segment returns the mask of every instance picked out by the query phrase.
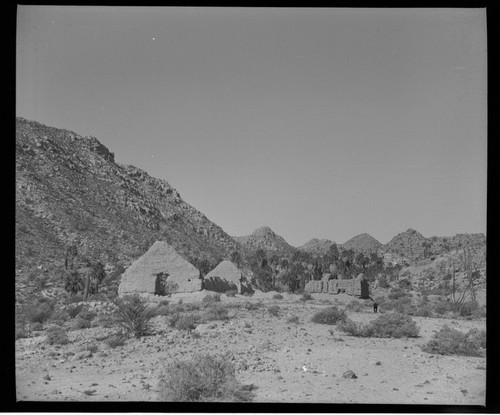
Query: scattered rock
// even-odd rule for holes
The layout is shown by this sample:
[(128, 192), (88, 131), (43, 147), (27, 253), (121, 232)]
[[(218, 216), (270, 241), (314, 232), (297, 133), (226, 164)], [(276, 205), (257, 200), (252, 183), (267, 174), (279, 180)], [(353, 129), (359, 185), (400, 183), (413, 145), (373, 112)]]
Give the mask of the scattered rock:
[(356, 379), (358, 378), (355, 373), (351, 370), (349, 370), (343, 373), (343, 378), (352, 379)]

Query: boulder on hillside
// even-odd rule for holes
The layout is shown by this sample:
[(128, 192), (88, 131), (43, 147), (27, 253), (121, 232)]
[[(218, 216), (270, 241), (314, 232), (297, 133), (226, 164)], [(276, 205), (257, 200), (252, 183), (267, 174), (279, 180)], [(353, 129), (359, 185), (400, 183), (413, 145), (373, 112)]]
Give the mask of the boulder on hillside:
[(146, 293), (160, 295), (165, 295), (169, 293), (191, 292), (200, 291), (202, 286), (199, 270), (176, 252), (174, 248), (164, 241), (156, 241), (145, 254), (138, 259), (126, 270), (122, 276), (118, 291), (119, 296), (123, 296), (136, 293)]

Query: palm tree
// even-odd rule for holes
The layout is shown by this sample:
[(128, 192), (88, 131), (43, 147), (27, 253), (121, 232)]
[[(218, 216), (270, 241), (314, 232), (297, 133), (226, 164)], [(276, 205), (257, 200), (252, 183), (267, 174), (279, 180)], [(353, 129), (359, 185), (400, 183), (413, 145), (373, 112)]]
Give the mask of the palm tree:
[(77, 294), (83, 290), (83, 284), (81, 279), (76, 271), (72, 270), (66, 270), (65, 273), (65, 290), (71, 294), (73, 295)]

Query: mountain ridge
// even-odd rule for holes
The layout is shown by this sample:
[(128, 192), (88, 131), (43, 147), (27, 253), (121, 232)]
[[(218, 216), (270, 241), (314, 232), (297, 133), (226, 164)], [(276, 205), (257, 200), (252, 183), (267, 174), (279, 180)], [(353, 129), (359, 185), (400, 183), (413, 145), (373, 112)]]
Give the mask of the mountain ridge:
[(51, 272), (61, 268), (66, 247), (71, 244), (76, 245), (80, 254), (94, 261), (101, 261), (110, 268), (125, 267), (147, 250), (157, 240), (165, 240), (187, 259), (203, 256), (215, 260), (222, 255), (227, 256), (238, 247), (234, 240), (202, 213), (182, 200), (178, 191), (165, 180), (153, 178), (141, 168), (116, 162), (112, 153), (93, 136), (81, 136), (69, 130), (59, 129), (21, 118), (16, 118), (16, 271), (26, 274), (40, 265)]

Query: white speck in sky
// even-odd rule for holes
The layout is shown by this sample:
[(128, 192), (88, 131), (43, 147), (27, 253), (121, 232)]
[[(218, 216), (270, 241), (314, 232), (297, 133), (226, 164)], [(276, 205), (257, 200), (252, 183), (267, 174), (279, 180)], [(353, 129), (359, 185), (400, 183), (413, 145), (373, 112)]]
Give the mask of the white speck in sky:
[(157, 38), (153, 37), (152, 36), (152, 40), (155, 40)]

